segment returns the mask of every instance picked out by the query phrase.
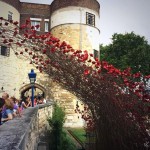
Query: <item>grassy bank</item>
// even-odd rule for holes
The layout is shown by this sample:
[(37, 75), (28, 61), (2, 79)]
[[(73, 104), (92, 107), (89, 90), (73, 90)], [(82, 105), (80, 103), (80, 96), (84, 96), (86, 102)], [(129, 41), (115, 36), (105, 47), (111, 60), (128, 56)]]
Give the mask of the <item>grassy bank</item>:
[(69, 129), (76, 139), (78, 139), (78, 141), (80, 141), (83, 145), (85, 143), (86, 139), (86, 133), (84, 129), (85, 128), (69, 128)]

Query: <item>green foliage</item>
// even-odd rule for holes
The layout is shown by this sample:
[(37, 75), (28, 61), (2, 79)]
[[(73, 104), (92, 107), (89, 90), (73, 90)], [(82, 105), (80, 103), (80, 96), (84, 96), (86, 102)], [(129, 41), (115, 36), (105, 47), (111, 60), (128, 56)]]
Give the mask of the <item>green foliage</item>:
[(62, 109), (62, 108), (57, 105), (54, 107), (54, 109), (53, 113), (52, 118), (50, 118), (48, 119), (49, 123), (53, 130), (60, 130), (61, 132), (65, 119), (65, 113)]
[(51, 127), (52, 128), (50, 134), (50, 141), (51, 139), (50, 144), (51, 150), (75, 150), (75, 146), (63, 130), (63, 126), (65, 119), (65, 113), (62, 108), (57, 105), (54, 108), (53, 114), (51, 119), (50, 117), (48, 120), (49, 124)]
[(61, 147), (60, 145), (60, 150), (76, 150), (76, 147), (72, 140), (70, 138), (66, 133), (66, 132), (63, 131), (61, 135), (61, 145), (60, 143)]
[(140, 72), (145, 75), (146, 75), (150, 74), (150, 47), (144, 37), (142, 37), (131, 32), (132, 33), (120, 34), (115, 33), (112, 37), (112, 44), (110, 44), (106, 46), (100, 45), (101, 53), (101, 60), (105, 60), (112, 64), (116, 67), (122, 70), (127, 69), (125, 68), (131, 67), (133, 73), (141, 71)]

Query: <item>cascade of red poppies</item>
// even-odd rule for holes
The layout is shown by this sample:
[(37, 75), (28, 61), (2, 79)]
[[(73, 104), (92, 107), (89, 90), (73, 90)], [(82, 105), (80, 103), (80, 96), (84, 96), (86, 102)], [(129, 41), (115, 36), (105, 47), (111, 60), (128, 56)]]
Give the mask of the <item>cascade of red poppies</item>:
[[(104, 61), (100, 62), (98, 58), (94, 58), (93, 54), (89, 54), (87, 50), (77, 50), (73, 49), (71, 45), (67, 44), (65, 41), (61, 42), (58, 38), (54, 37), (51, 33), (41, 34), (43, 35), (38, 35), (36, 31), (40, 26), (31, 26), (30, 21), (28, 19), (24, 25), (18, 26), (18, 22), (14, 21), (8, 21), (0, 17), (0, 43), (8, 46), (12, 48), (17, 57), (25, 57), (29, 59), (29, 63), (34, 65), (40, 72), (44, 72), (48, 74), (54, 80), (73, 93), (78, 97), (86, 104), (87, 104), (91, 111), (91, 115), (87, 115), (86, 109), (82, 113), (82, 118), (88, 121), (87, 127), (91, 129), (100, 127), (100, 120), (107, 120), (113, 124), (117, 126), (117, 123), (125, 123), (129, 127), (133, 128), (133, 124), (135, 130), (142, 138), (139, 144), (145, 143), (149, 140), (150, 130), (149, 126), (150, 114), (150, 94), (145, 90), (147, 85), (150, 78), (150, 75), (144, 76), (139, 72), (132, 75), (129, 68), (123, 71), (121, 71), (113, 66)], [(117, 114), (112, 114), (112, 110)], [(149, 146), (150, 143), (146, 144)]]

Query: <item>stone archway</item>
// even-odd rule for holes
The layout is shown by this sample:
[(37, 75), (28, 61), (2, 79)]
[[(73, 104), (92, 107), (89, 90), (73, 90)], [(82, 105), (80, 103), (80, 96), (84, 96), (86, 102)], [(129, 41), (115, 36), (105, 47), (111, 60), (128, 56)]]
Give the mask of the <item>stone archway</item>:
[[(20, 88), (19, 92), (20, 92), (20, 96), (21, 96), (21, 98), (25, 96), (25, 93), (28, 91), (29, 92), (31, 90), (31, 84), (27, 84)], [(35, 89), (35, 92), (38, 89), (38, 91), (41, 91), (41, 95), (45, 98), (47, 96), (47, 90), (42, 86), (36, 83), (35, 83), (35, 85), (34, 85), (35, 88), (34, 89)], [(31, 92), (30, 92), (31, 93)], [(35, 93), (36, 93), (36, 92)]]

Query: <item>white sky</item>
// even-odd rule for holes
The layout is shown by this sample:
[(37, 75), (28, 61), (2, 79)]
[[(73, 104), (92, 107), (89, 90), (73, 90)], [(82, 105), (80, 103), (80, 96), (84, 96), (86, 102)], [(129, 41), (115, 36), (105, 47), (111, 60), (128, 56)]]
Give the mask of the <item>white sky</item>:
[[(114, 33), (122, 33), (134, 31), (135, 34), (138, 34), (145, 37), (148, 41), (150, 45), (150, 0), (97, 0), (99, 1), (101, 6), (100, 13), (100, 27), (101, 33), (100, 40), (101, 44), (108, 44), (111, 42), (111, 38)], [(53, 1), (51, 0), (21, 0), (19, 1), (24, 2), (39, 3), (44, 4), (49, 4)]]

